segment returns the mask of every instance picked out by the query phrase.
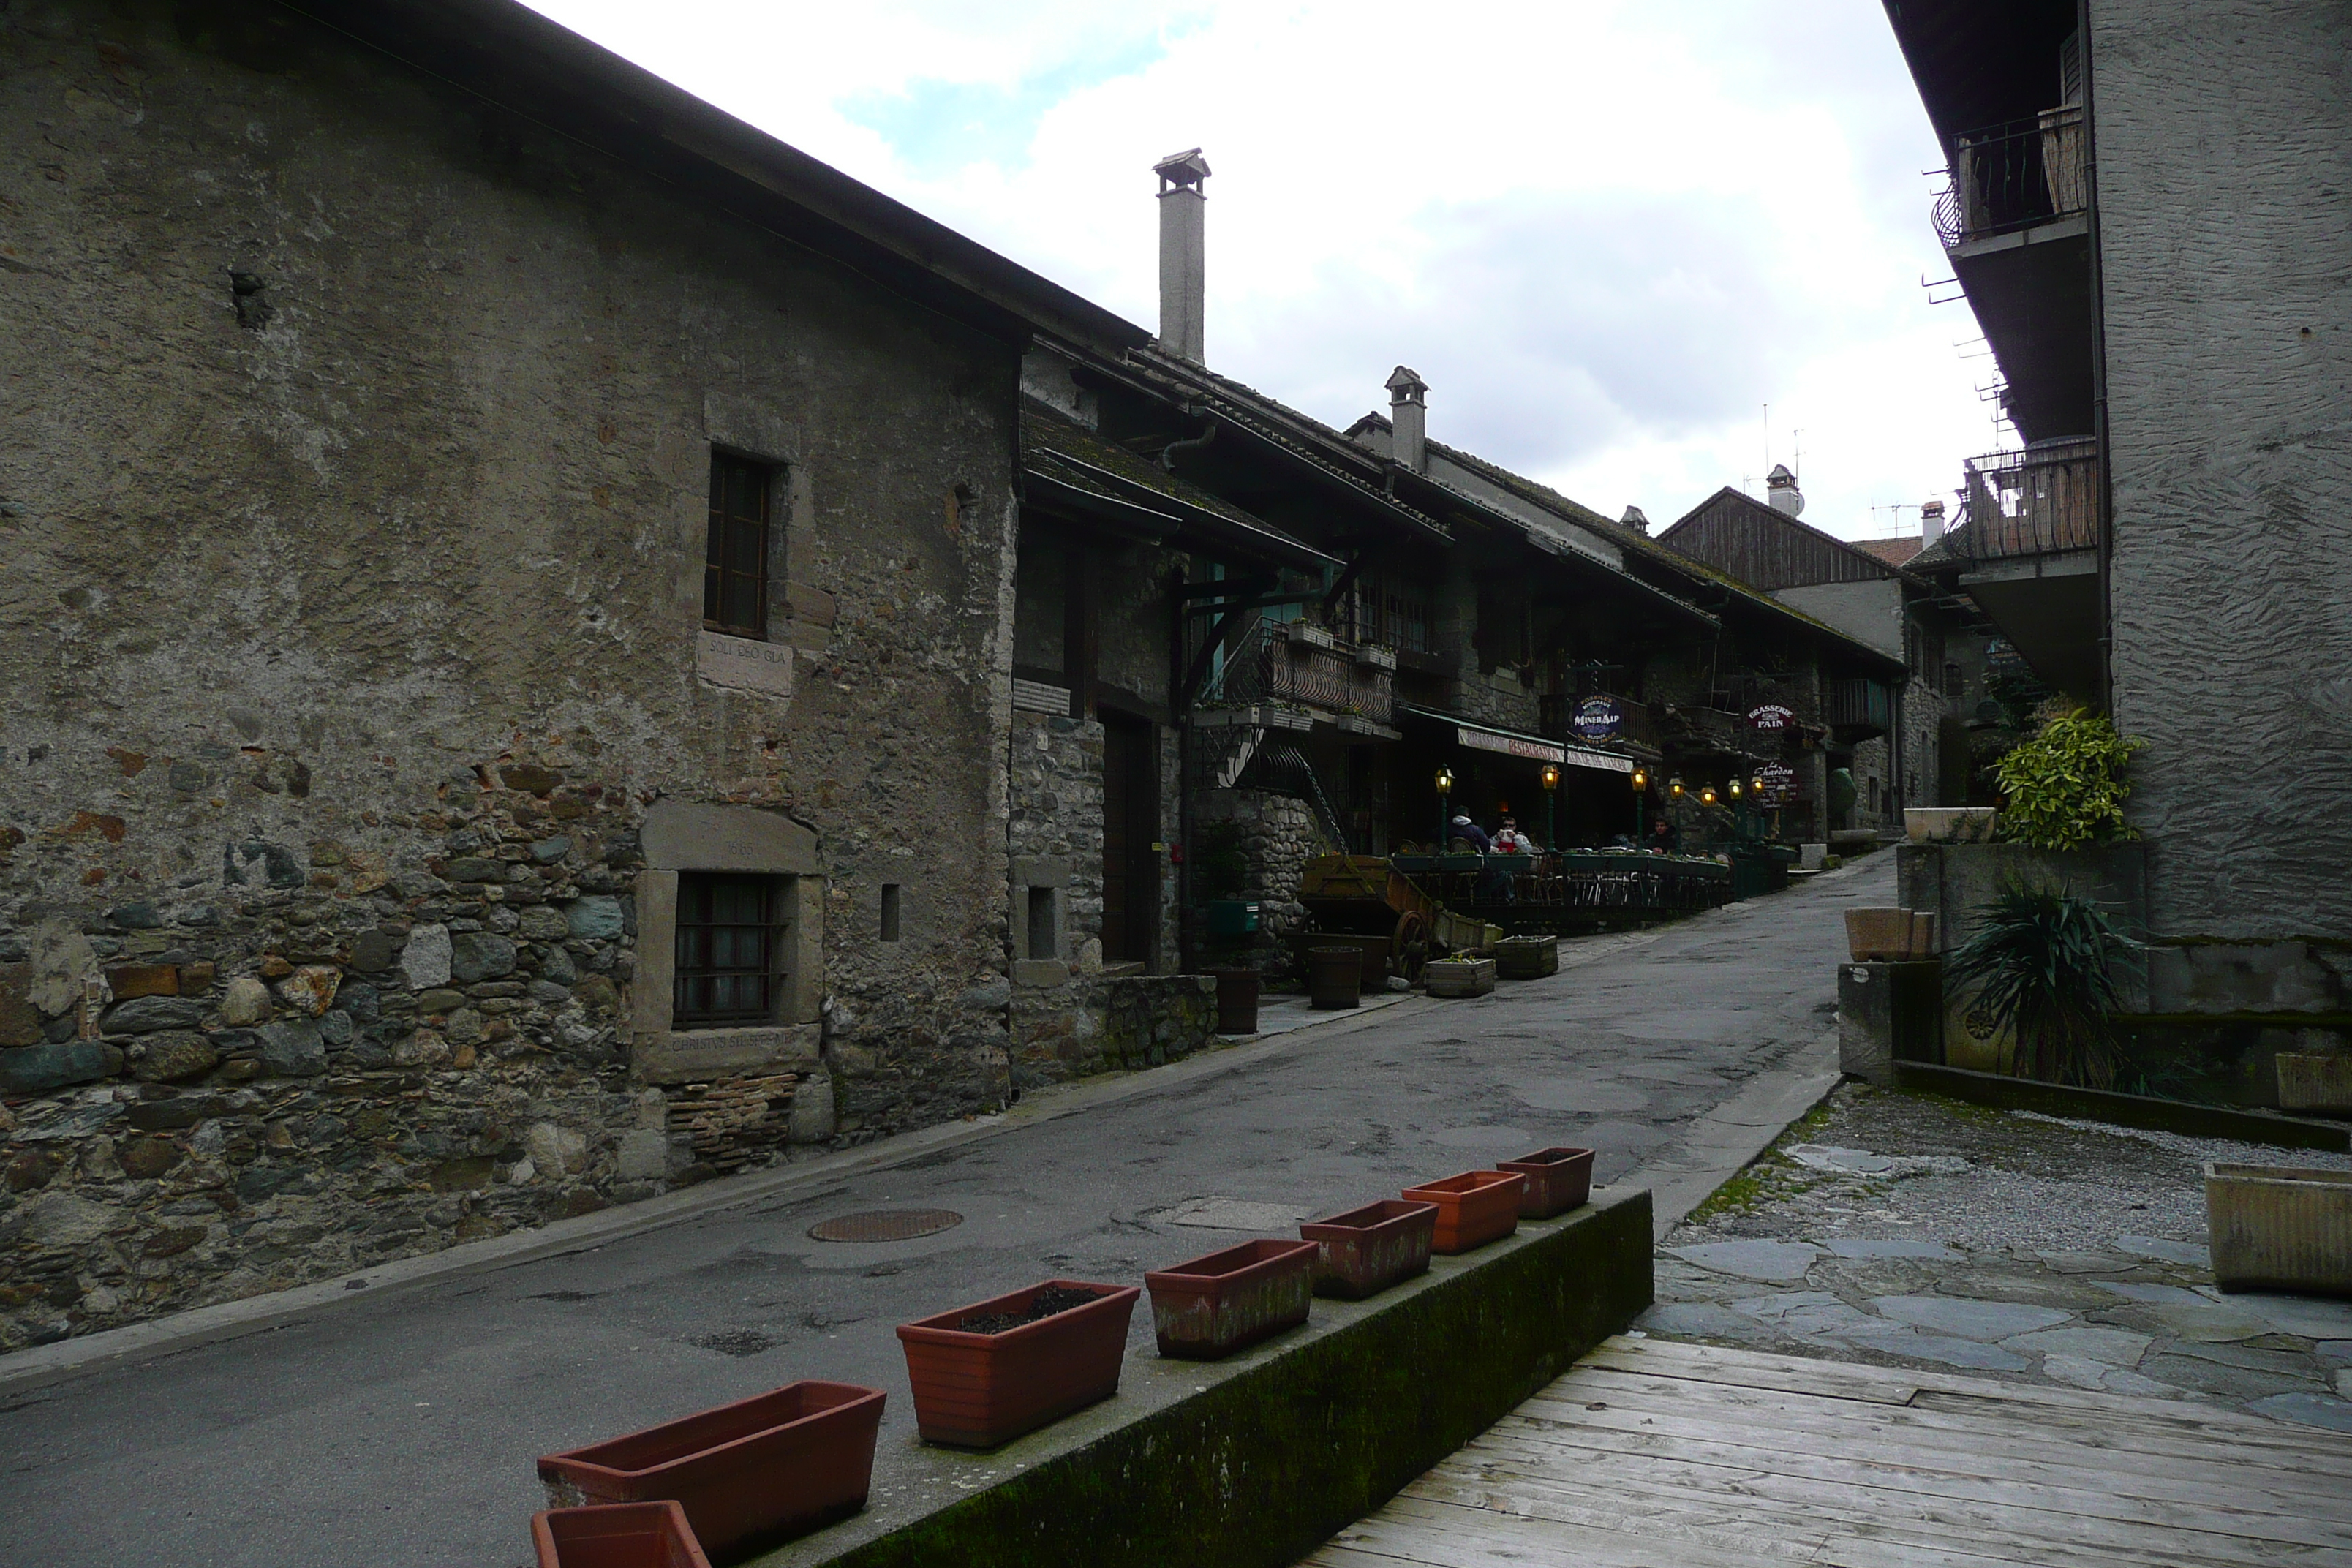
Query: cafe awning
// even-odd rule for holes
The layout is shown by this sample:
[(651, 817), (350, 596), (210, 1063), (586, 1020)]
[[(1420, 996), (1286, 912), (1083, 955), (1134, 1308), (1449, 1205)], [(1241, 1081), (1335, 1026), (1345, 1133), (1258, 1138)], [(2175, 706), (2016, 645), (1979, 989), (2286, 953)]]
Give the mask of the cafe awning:
[(1636, 766), (1633, 757), (1475, 722), (1457, 716), (1398, 701), (1394, 710), (1401, 715), (1453, 729), (1454, 743), (1464, 747), (1522, 758), (1530, 761), (1629, 775)]

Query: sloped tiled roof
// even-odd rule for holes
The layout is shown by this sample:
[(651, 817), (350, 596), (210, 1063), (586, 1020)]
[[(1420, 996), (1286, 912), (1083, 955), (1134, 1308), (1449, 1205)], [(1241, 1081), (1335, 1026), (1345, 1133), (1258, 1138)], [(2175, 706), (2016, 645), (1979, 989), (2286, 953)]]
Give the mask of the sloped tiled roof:
[(1853, 548), (1892, 566), (1901, 567), (1908, 564), (1924, 548), (1924, 539), (1917, 534), (1892, 538), (1849, 542)]

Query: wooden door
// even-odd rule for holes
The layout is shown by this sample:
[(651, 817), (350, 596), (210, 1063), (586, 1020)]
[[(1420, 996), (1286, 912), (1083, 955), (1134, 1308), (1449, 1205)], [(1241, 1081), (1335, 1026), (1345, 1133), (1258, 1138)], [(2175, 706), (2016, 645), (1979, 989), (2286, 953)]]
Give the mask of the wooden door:
[(1106, 962), (1148, 960), (1151, 955), (1159, 900), (1158, 855), (1152, 847), (1157, 837), (1158, 784), (1153, 726), (1147, 721), (1105, 712), (1104, 812), (1104, 906), (1102, 939)]

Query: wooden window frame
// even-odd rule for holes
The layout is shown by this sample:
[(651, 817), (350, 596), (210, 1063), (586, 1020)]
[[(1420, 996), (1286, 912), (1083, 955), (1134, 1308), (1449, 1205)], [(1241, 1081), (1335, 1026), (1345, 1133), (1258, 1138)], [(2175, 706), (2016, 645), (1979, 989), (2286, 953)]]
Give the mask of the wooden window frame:
[[(780, 955), (787, 950), (783, 879), (770, 875), (733, 872), (680, 872), (673, 946), (671, 1028), (680, 1030), (770, 1024), (775, 1020), (782, 971)], [(722, 889), (757, 891), (758, 913), (756, 920), (720, 919), (715, 897)], [(724, 933), (756, 932), (756, 952), (750, 962), (719, 963), (715, 953), (718, 936)], [(723, 1004), (718, 999), (719, 982), (753, 980), (752, 1001)]]
[[(715, 447), (710, 455), (702, 626), (712, 632), (760, 640), (767, 637), (776, 465)], [(730, 618), (728, 609), (749, 605), (749, 619)], [(740, 503), (748, 498), (754, 504), (747, 510)]]

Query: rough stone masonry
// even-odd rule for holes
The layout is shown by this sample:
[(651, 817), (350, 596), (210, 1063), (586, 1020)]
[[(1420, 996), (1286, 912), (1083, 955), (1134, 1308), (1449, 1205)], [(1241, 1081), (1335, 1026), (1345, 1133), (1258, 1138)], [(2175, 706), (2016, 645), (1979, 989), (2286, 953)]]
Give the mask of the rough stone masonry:
[[(1004, 755), (1018, 345), (889, 292), (853, 269), (276, 8), (31, 3), (0, 11), (0, 1351), (269, 1289), (632, 1198), (778, 1155), (791, 1141), (839, 1142), (992, 1108), (1007, 1095), (1003, 848)], [(674, 890), (702, 842), (793, 845), (791, 861), (749, 867), (789, 884), (800, 968), (774, 1028), (702, 1040), (667, 1026)], [(756, 462), (773, 482), (765, 639), (714, 637), (701, 619), (712, 454)], [(730, 814), (703, 840), (651, 827), (685, 808)]]

